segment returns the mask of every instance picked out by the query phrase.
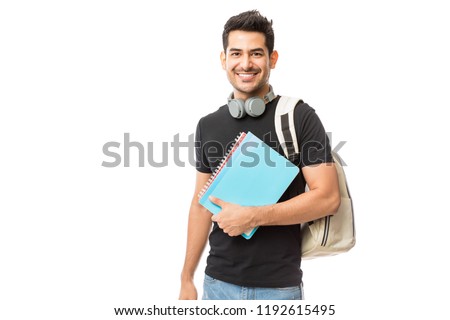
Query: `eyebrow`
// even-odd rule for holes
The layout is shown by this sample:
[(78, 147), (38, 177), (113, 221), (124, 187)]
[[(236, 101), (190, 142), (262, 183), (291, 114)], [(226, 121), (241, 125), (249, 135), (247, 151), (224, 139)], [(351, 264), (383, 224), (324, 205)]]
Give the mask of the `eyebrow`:
[[(256, 49), (251, 49), (250, 51), (251, 53), (256, 52), (264, 52), (264, 49), (262, 48), (254, 48)], [(230, 48), (229, 51), (232, 52), (232, 51), (235, 52), (240, 52), (244, 51), (242, 49), (234, 48)]]

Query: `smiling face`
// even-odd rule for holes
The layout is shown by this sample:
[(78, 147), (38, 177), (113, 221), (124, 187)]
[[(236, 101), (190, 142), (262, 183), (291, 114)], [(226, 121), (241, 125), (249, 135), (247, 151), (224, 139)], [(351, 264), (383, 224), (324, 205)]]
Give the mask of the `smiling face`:
[(274, 69), (278, 58), (278, 53), (274, 50), (270, 56), (266, 46), (264, 34), (259, 32), (252, 32), (235, 30), (229, 33), (228, 40), (228, 46), (225, 52), (221, 53), (222, 68), (226, 71), (228, 79), (234, 89), (234, 98), (245, 100), (250, 97), (258, 96), (262, 98), (269, 90), (269, 83), (270, 69)]

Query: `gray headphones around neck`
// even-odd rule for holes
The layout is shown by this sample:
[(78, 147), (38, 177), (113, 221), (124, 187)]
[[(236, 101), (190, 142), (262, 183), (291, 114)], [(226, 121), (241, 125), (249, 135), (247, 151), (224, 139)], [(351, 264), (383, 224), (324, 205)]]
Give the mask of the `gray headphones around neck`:
[(228, 98), (228, 103), (229, 111), (232, 117), (239, 119), (243, 118), (247, 114), (253, 117), (257, 117), (263, 114), (265, 110), (266, 103), (270, 102), (276, 98), (276, 95), (274, 94), (272, 86), (269, 85), (269, 92), (265, 95), (263, 99), (259, 97), (251, 97), (246, 100), (239, 99), (235, 99), (232, 92)]

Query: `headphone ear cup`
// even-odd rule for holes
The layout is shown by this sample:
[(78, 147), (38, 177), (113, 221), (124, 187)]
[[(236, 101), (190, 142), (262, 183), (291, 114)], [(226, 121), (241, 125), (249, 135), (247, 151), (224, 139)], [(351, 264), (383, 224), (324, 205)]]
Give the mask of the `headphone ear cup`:
[(253, 117), (257, 117), (263, 114), (265, 110), (266, 105), (263, 99), (262, 99), (258, 97), (251, 97), (245, 101), (245, 110), (247, 114)]
[(246, 114), (245, 108), (245, 104), (243, 100), (239, 99), (232, 99), (228, 101), (228, 103), (229, 111), (233, 118), (237, 118), (238, 119), (243, 118)]

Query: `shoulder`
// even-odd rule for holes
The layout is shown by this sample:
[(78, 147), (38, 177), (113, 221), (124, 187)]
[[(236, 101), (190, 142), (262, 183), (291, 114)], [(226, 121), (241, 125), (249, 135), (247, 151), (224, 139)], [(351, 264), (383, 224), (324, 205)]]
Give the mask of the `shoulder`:
[(323, 125), (321, 120), (316, 112), (315, 108), (311, 107), (308, 103), (303, 102), (303, 103), (297, 105), (295, 111), (294, 116), (294, 120), (298, 138), (303, 143), (310, 140), (321, 141), (326, 139), (325, 134), (325, 129)]
[(224, 116), (226, 116), (228, 112), (228, 110), (227, 105), (224, 105), (220, 107), (215, 111), (210, 113), (204, 116), (199, 120), (202, 122), (208, 122), (220, 120), (223, 120)]
[(230, 118), (227, 105), (225, 105), (220, 107), (215, 111), (204, 116), (199, 119), (197, 126), (196, 132), (196, 136), (199, 141), (207, 141), (216, 140), (220, 138), (223, 132), (227, 127), (227, 122)]
[[(299, 118), (299, 117), (313, 113), (315, 113), (315, 109), (313, 108), (307, 103), (304, 100), (297, 96), (278, 96), (273, 102), (277, 104), (281, 103), (281, 109), (279, 114), (282, 114), (287, 112), (291, 112), (294, 106), (291, 104), (295, 101), (297, 101), (295, 105), (294, 112), (294, 117)], [(283, 102), (280, 101), (284, 98)]]
[(220, 107), (217, 110), (202, 117), (200, 119), (198, 123), (199, 126), (209, 126), (213, 125), (213, 126), (225, 120), (227, 115), (228, 111), (227, 105), (224, 105)]
[(297, 103), (295, 111), (295, 116), (301, 118), (315, 114), (315, 109), (312, 107), (307, 103), (302, 100), (301, 100)]
[(294, 118), (297, 126), (298, 124), (299, 128), (302, 128), (309, 127), (318, 125), (321, 126), (321, 121), (317, 113), (315, 108), (311, 107), (308, 103), (302, 101), (297, 104), (294, 115)]

